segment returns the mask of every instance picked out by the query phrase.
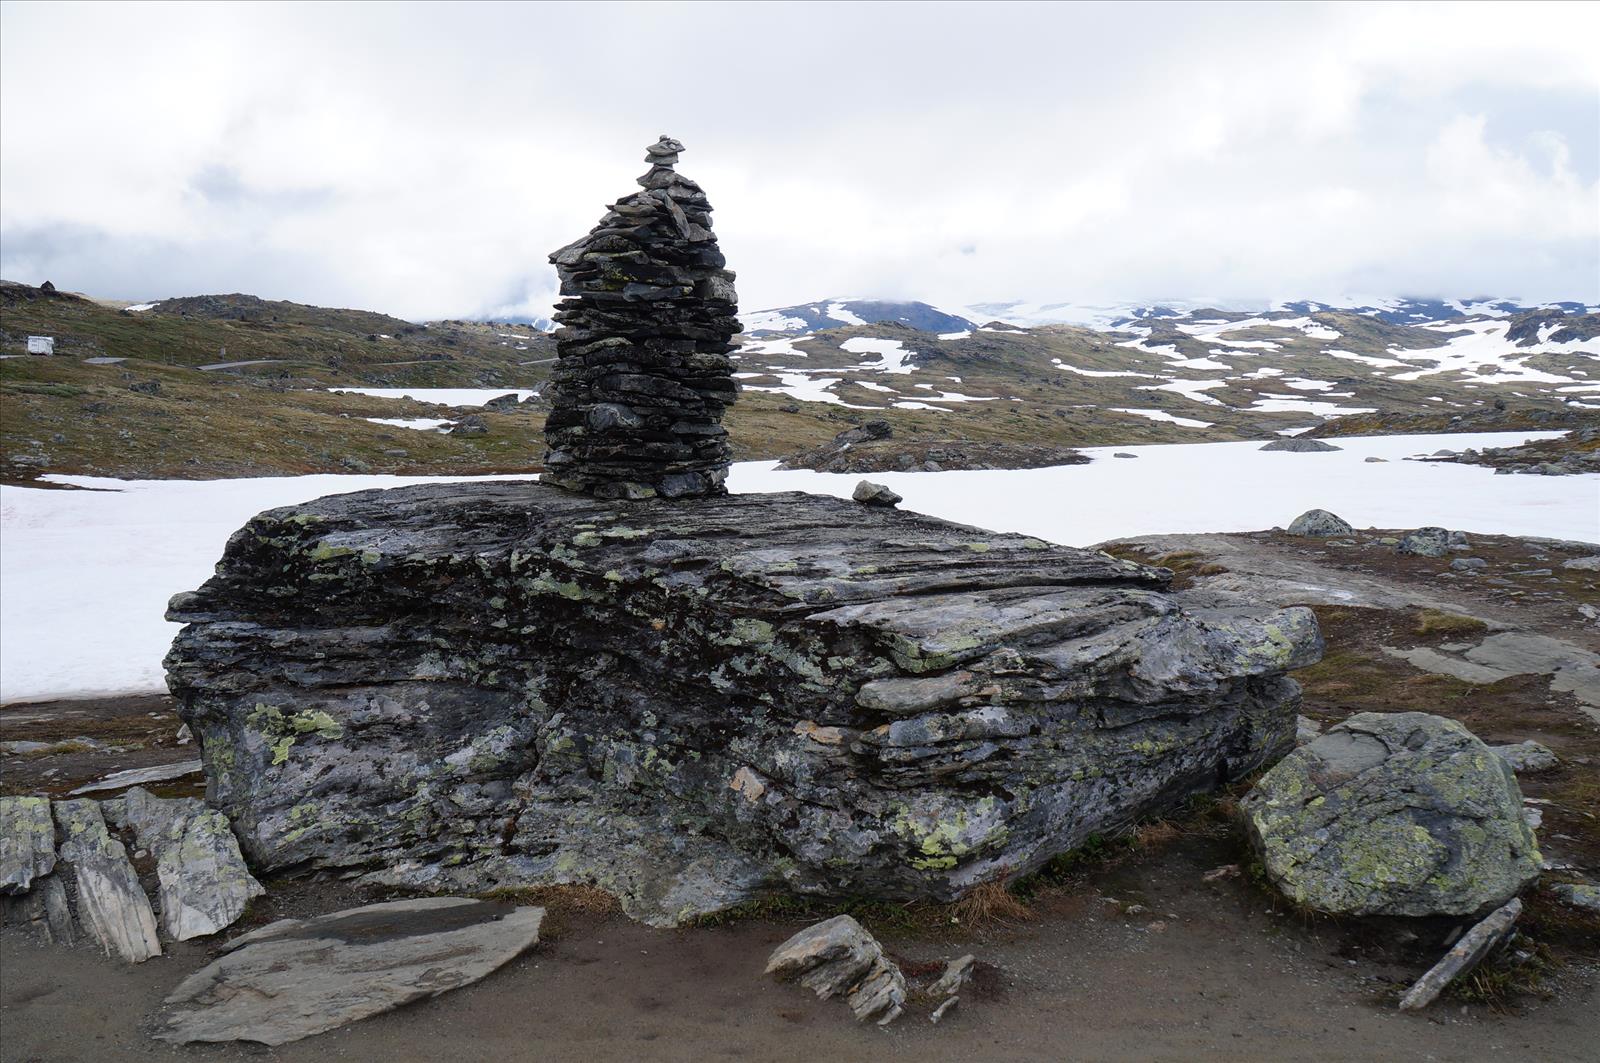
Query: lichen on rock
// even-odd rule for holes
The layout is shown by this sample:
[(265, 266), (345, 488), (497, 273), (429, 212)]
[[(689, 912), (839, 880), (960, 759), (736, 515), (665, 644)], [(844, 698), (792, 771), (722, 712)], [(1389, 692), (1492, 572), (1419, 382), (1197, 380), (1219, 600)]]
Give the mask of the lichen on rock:
[(1247, 827), (1270, 878), (1292, 901), (1317, 910), (1350, 915), (1432, 916), (1481, 914), (1505, 903), (1538, 877), (1542, 863), (1533, 832), (1523, 819), (1521, 795), (1510, 766), (1458, 722), (1428, 713), (1359, 713), (1291, 753), (1265, 774), (1243, 802)]
[(257, 870), (315, 867), (361, 870), (369, 881), (435, 891), (584, 882), (612, 891), (637, 918), (669, 925), (773, 891), (949, 900), (978, 884), (1023, 874), (1087, 839), (1269, 764), (1293, 745), (1299, 688), (1283, 673), (1316, 660), (1322, 645), (1310, 610), (1213, 609), (1167, 591), (1165, 570), (884, 508), (801, 494), (616, 502), (531, 483), (433, 484), (337, 496), (261, 514), (233, 536), (213, 579), (174, 600), (169, 616), (187, 623), (167, 659), (169, 683), (204, 753), (209, 801), (226, 813)]

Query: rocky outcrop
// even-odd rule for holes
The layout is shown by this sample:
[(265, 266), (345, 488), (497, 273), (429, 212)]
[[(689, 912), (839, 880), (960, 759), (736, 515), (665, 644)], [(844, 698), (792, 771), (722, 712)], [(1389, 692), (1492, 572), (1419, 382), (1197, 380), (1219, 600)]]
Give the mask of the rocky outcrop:
[(116, 806), (119, 820), (134, 831), (139, 847), (149, 852), (156, 861), (162, 928), (170, 939), (179, 941), (219, 932), (240, 918), (249, 900), (265, 892), (247, 868), (225, 816), (193, 798), (160, 799), (139, 788), (133, 788)]
[(615, 202), (588, 236), (551, 254), (565, 298), (556, 309), (558, 356), (546, 394), (552, 405), (546, 423), (545, 481), (607, 498), (682, 497), (722, 493), (731, 453), (720, 421), (724, 408), (735, 400), (729, 339), (739, 331), (734, 278), (711, 230), (710, 202), (697, 184), (674, 171), (683, 144), (664, 136), (646, 150), (651, 169), (637, 181), (644, 190)]
[(169, 682), (206, 761), (209, 802), (228, 814), (254, 868), (359, 868), (373, 881), (440, 891), (585, 881), (612, 891), (636, 917), (667, 925), (771, 891), (950, 900), (977, 884), (1023, 873), (1088, 838), (1265, 765), (1292, 746), (1299, 689), (1283, 673), (1316, 660), (1322, 643), (1310, 610), (1189, 609), (1183, 596), (1164, 593), (1169, 573), (1096, 554), (843, 500), (796, 494), (617, 503), (533, 483), (433, 484), (337, 496), (261, 514), (232, 537), (214, 578), (172, 601), (169, 617), (186, 622), (167, 660)]
[(162, 929), (171, 941), (217, 933), (240, 918), (249, 899), (264, 892), (247, 868), (226, 818), (194, 798), (161, 799), (136, 786), (121, 798), (100, 802), (84, 799), (55, 802), (39, 797), (0, 797), (0, 913), (7, 924), (22, 924), (47, 943), (73, 943), (73, 907), (61, 880), (63, 873), (73, 877), (78, 922), (108, 953), (136, 963), (161, 953), (152, 907), (122, 839), (133, 839), (139, 852), (155, 859)]
[(223, 956), (178, 984), (157, 1020), (155, 1037), (175, 1043), (242, 1041), (281, 1045), (479, 981), (536, 944), (545, 909), (458, 898), (431, 898), (370, 905), (311, 918), (279, 920), (227, 943)]
[(825, 1000), (843, 994), (858, 1022), (869, 1019), (886, 1026), (901, 1014), (906, 998), (906, 981), (897, 964), (885, 957), (879, 943), (852, 916), (840, 915), (802, 930), (780, 945), (769, 957), (765, 973), (781, 980), (795, 979)]
[(898, 471), (927, 472), (962, 470), (1037, 468), (1090, 463), (1091, 458), (1074, 449), (1053, 445), (990, 441), (907, 439), (894, 438), (889, 431), (873, 434), (875, 426), (889, 427), (886, 421), (869, 421), (859, 427), (841, 433), (828, 443), (783, 459), (778, 468), (854, 474)]
[(98, 804), (88, 798), (56, 802), (52, 810), (62, 835), (59, 857), (75, 879), (78, 919), (108, 955), (115, 954), (135, 964), (161, 954), (153, 911), (121, 842), (111, 837)]
[(1314, 439), (1302, 436), (1296, 436), (1277, 439), (1262, 446), (1258, 449), (1262, 451), (1273, 451), (1303, 453), (1316, 452), (1329, 452), (1342, 450), (1343, 448)]
[(1296, 903), (1330, 913), (1397, 916), (1476, 915), (1504, 904), (1539, 876), (1542, 862), (1533, 833), (1523, 819), (1521, 795), (1510, 766), (1460, 724), (1443, 717), (1414, 713), (1359, 713), (1287, 756), (1263, 776), (1243, 802), (1247, 828), (1263, 860), (1268, 878)]
[(19, 895), (30, 891), (35, 879), (48, 875), (56, 865), (55, 830), (48, 799), (36, 797), (0, 796), (0, 895)]

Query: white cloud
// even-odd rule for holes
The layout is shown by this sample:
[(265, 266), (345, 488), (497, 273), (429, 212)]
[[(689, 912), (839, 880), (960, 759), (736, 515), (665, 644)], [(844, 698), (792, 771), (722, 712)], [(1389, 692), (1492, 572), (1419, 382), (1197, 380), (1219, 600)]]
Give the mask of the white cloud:
[(423, 316), (455, 316), (551, 296), (547, 252), (585, 232), (643, 168), (641, 146), (666, 131), (689, 144), (682, 169), (705, 184), (746, 305), (755, 309), (849, 292), (957, 303), (997, 298), (1087, 302), (1165, 298), (1336, 297), (1350, 291), (1600, 299), (1600, 192), (1594, 156), (1600, 15), (1592, 5), (1085, 6), (1003, 5), (662, 5), (194, 6), (5, 4), (0, 15), (0, 273), (128, 298), (232, 290)]

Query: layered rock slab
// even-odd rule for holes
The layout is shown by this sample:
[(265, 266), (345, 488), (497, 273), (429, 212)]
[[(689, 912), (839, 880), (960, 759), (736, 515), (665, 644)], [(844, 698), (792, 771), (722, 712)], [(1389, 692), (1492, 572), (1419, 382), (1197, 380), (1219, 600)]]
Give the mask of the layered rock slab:
[(424, 485), (332, 497), (261, 514), (233, 536), (212, 580), (172, 601), (170, 618), (187, 622), (168, 659), (169, 682), (203, 750), (210, 803), (226, 812), (258, 871), (302, 866), (365, 869), (370, 880), (438, 891), (585, 881), (614, 892), (634, 917), (668, 925), (772, 891), (950, 900), (976, 884), (1023, 873), (1087, 838), (1262, 766), (1292, 747), (1299, 689), (1283, 672), (1315, 661), (1322, 647), (1311, 612), (1196, 609), (1165, 589), (1171, 574), (1097, 554), (846, 501), (799, 494), (717, 497), (693, 503), (609, 502), (536, 483)]
[(458, 898), (429, 898), (369, 905), (312, 918), (280, 920), (229, 942), (220, 958), (184, 980), (165, 1001), (166, 1009), (157, 1019), (155, 1037), (176, 1043), (247, 1041), (279, 1046), (481, 980), (536, 943), (545, 909)]

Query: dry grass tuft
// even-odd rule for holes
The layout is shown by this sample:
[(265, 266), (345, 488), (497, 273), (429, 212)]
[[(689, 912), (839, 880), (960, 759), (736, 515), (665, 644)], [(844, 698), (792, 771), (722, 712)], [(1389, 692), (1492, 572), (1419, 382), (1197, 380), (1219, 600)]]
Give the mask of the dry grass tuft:
[(615, 896), (597, 887), (585, 884), (495, 888), (479, 895), (482, 899), (522, 905), (541, 905), (554, 913), (597, 917), (608, 916), (620, 911), (620, 904)]
[(1032, 909), (1012, 893), (1003, 882), (988, 882), (975, 887), (949, 907), (952, 917), (968, 928), (981, 928), (994, 925), (1004, 925), (1030, 919), (1033, 914)]
[(1133, 834), (1134, 846), (1141, 849), (1148, 849), (1163, 846), (1183, 836), (1183, 830), (1169, 820), (1163, 819), (1145, 822), (1136, 827)]
[(1422, 637), (1439, 635), (1450, 636), (1481, 635), (1488, 630), (1486, 623), (1476, 618), (1429, 609), (1425, 609), (1420, 612), (1417, 623), (1413, 630), (1415, 635)]

